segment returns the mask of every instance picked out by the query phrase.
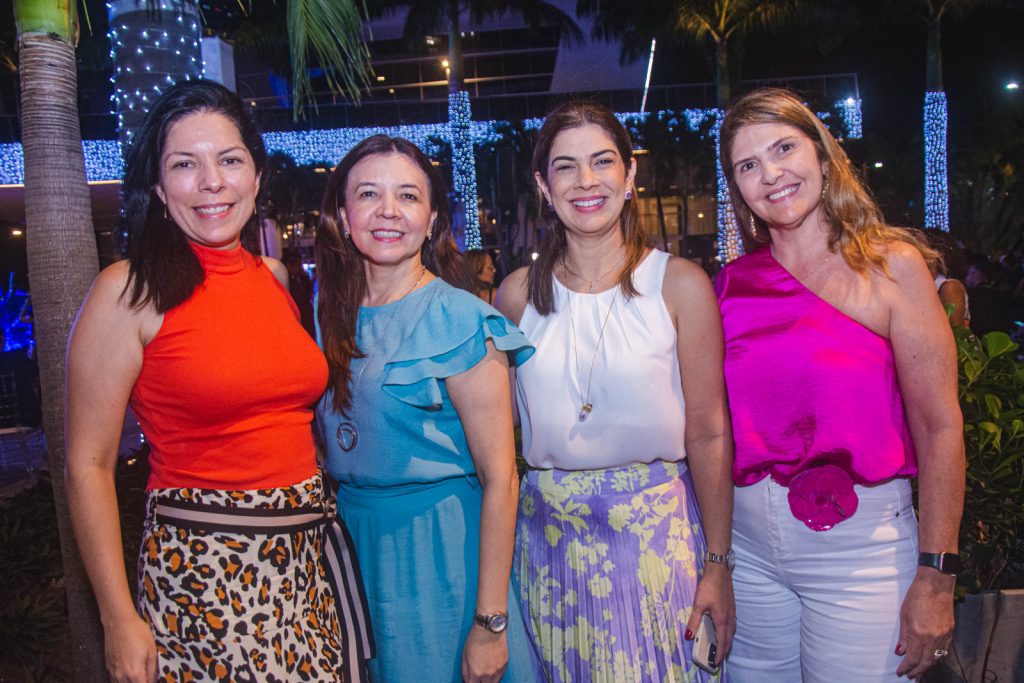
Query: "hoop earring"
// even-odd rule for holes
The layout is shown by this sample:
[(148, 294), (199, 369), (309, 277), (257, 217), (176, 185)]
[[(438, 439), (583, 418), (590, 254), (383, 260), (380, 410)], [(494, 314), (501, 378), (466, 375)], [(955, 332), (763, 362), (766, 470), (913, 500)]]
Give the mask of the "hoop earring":
[(753, 214), (751, 214), (749, 223), (751, 236), (755, 239), (759, 239), (760, 237), (757, 228), (755, 219)]

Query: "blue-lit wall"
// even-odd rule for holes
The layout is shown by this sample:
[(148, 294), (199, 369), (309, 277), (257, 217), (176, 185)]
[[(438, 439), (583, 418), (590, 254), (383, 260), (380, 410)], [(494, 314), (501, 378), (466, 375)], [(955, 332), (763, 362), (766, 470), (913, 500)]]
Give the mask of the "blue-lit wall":
[[(263, 138), (269, 153), (280, 152), (292, 157), (298, 165), (334, 165), (356, 144), (370, 135), (383, 134), (409, 139), (431, 156), (436, 156), (438, 140), (453, 146), (454, 188), (461, 197), (474, 197), (476, 193), (475, 167), (467, 145), (452, 145), (453, 134), (471, 139), (474, 146), (493, 145), (503, 139), (497, 129), (508, 122), (494, 121), (471, 121), (467, 95), (463, 91), (464, 100), (452, 100), (454, 128), (447, 123), (264, 133)], [(124, 171), (117, 141), (83, 140), (88, 181), (119, 181)], [(718, 191), (719, 259), (725, 263), (742, 254), (742, 241), (734, 220), (723, 172), (718, 167)], [(0, 144), (0, 184), (21, 184), (25, 175), (21, 144)], [(851, 98), (835, 102), (844, 130), (835, 132), (851, 139), (862, 137), (861, 100)], [(706, 119), (715, 118), (714, 133), (717, 165), (719, 111), (711, 109), (688, 109), (680, 112), (691, 130), (698, 130)], [(479, 247), (479, 227), (475, 201), (466, 201), (467, 224), (466, 247)], [(945, 208), (945, 132), (943, 95), (942, 156), (942, 201)], [(628, 127), (631, 121), (643, 121), (651, 113), (621, 113), (616, 116)], [(523, 121), (526, 128), (535, 129), (543, 125), (542, 117)], [(827, 123), (831, 115), (826, 112), (818, 115)]]

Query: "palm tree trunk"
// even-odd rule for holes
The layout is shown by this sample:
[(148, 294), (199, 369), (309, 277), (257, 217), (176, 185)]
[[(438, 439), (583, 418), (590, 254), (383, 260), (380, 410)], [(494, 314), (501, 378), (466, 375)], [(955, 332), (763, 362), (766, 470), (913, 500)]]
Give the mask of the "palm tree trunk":
[(926, 65), (926, 88), (924, 110), (925, 180), (924, 206), (925, 212), (925, 227), (949, 231), (948, 178), (947, 164), (948, 148), (947, 138), (948, 104), (943, 88), (941, 46), (941, 28), (942, 14), (941, 10), (928, 17)]
[(689, 239), (688, 210), (689, 185), (684, 182), (682, 189), (681, 221), (680, 224), (681, 231), (679, 255), (684, 258), (689, 256), (688, 237)]
[(941, 15), (928, 18), (926, 65), (926, 90), (930, 92), (943, 91), (941, 40)]
[(449, 0), (449, 35), (448, 48), (449, 54), (448, 58), (449, 68), (449, 93), (454, 94), (460, 91), (463, 85), (463, 72), (460, 21), (460, 9), (459, 0)]
[(669, 247), (667, 233), (661, 189), (659, 187), (656, 196), (656, 203), (658, 218), (660, 236), (661, 236), (664, 251), (669, 252)]
[(716, 64), (715, 73), (716, 95), (716, 106), (721, 110), (725, 110), (732, 98), (732, 88), (730, 79), (728, 53), (728, 38), (722, 37), (716, 40)]
[[(74, 3), (51, 0), (16, 0), (15, 14), (18, 18), (23, 150), (24, 154), (27, 253), (43, 402), (43, 421), (60, 537), (72, 648), (70, 658), (76, 681), (106, 681), (102, 633), (94, 599), (74, 541), (66, 501), (64, 477), (64, 409), (66, 344), (75, 316), (97, 272), (98, 261), (78, 118), (75, 51), (72, 43), (75, 32)], [(62, 35), (53, 31), (50, 24), (33, 20), (47, 14), (51, 16), (68, 15), (71, 30)]]

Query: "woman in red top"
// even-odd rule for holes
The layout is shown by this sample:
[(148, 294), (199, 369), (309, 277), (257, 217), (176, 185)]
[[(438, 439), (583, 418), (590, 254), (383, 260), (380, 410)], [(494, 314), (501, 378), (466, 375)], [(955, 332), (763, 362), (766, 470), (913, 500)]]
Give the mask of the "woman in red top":
[[(235, 94), (214, 83), (195, 81), (173, 85), (152, 107), (127, 157), (124, 196), (129, 258), (102, 271), (83, 305), (70, 340), (68, 368), (67, 483), (75, 534), (97, 599), (104, 628), (107, 666), (114, 681), (195, 680), (361, 680), (364, 660), (372, 650), (359, 588), (341, 527), (325, 526), (325, 499), (311, 434), (311, 405), (320, 397), (328, 380), (325, 359), (301, 326), (287, 290), (287, 272), (278, 261), (253, 255), (242, 246), (257, 230), (253, 215), (266, 153), (251, 114)], [(138, 606), (132, 604), (123, 560), (113, 476), (122, 419), (129, 400), (152, 447), (145, 528), (138, 565)]]

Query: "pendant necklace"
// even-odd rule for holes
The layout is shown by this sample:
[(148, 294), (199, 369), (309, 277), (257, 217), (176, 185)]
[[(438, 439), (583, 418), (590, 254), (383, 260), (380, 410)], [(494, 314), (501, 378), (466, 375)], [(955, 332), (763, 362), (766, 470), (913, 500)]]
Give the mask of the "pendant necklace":
[(597, 356), (604, 336), (605, 330), (615, 303), (618, 292), (617, 288), (613, 294), (611, 303), (603, 321), (593, 357), (587, 383), (586, 391), (583, 390), (582, 377), (580, 372), (577, 345), (577, 337), (574, 322), (574, 315), (572, 305), (572, 292), (567, 290), (570, 316), (570, 321), (572, 336), (573, 352), (576, 370), (576, 377), (582, 405), (577, 417), (580, 422), (586, 421), (593, 409), (593, 405), (590, 401), (590, 396), (593, 374)]
[(597, 284), (601, 282), (605, 277), (615, 270), (624, 257), (625, 251), (615, 261), (611, 268), (594, 280), (589, 280), (578, 274), (569, 267), (563, 257), (561, 261), (563, 267), (565, 271), (582, 282), (588, 284), (588, 293), (593, 294)]
[[(358, 433), (355, 423), (344, 419), (338, 426), (336, 432), (336, 440), (339, 446), (343, 451), (348, 452), (354, 449), (358, 442)], [(352, 385), (352, 396), (354, 399), (362, 377), (372, 358), (372, 354), (367, 354), (364, 358), (364, 362)], [(427, 269), (421, 265), (421, 273), (415, 283), (399, 297), (394, 301), (397, 302), (409, 295), (420, 285), (427, 273)], [(397, 306), (388, 319), (380, 338), (385, 340), (399, 310)]]

